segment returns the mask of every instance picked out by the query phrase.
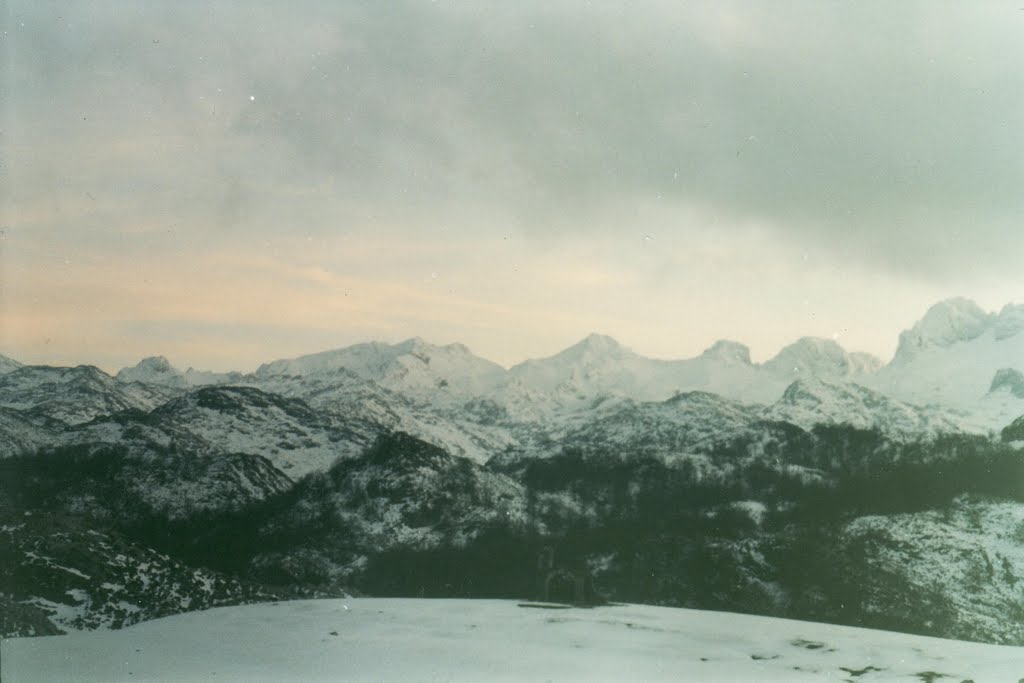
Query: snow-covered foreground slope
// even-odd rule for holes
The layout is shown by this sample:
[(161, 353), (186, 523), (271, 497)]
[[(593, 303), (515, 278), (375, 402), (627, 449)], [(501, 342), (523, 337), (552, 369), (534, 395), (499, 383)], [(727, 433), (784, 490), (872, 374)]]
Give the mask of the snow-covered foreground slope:
[(5, 681), (267, 680), (508, 680), (893, 681), (1016, 681), (1024, 674), (1024, 648), (985, 645), (853, 628), (724, 613), (629, 605), (582, 609), (531, 609), (506, 601), (351, 599), (289, 602), (215, 609), (154, 620), (125, 630), (3, 641), (1, 672)]

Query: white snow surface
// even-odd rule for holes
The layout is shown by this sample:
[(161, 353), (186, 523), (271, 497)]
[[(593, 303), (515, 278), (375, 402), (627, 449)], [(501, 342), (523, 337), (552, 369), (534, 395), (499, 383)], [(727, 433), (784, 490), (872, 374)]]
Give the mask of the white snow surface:
[(906, 681), (931, 680), (1016, 681), (1024, 672), (1024, 648), (988, 645), (764, 617), (637, 605), (617, 605), (586, 609), (530, 609), (511, 601), (359, 599), (271, 603), (187, 613), (143, 623), (118, 631), (4, 640), (1, 648), (4, 681), (143, 681), (510, 680), (521, 681), (688, 680), (711, 681)]

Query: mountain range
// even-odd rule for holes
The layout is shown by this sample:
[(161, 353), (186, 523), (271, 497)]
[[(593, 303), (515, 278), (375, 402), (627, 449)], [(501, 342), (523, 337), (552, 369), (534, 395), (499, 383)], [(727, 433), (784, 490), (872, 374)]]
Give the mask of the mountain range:
[[(291, 477), (327, 467), (336, 457), (365, 447), (377, 432), (402, 431), (481, 463), (507, 449), (539, 449), (600, 420), (611, 411), (621, 415), (623, 410), (650, 413), (645, 421), (702, 423), (704, 431), (737, 425), (688, 408), (684, 417), (660, 405), (683, 393), (703, 392), (741, 403), (750, 418), (784, 419), (808, 428), (818, 423), (847, 423), (906, 436), (955, 431), (974, 433), (997, 432), (1024, 411), (1024, 306), (1007, 305), (999, 314), (986, 313), (969, 300), (953, 299), (932, 306), (920, 321), (901, 334), (897, 353), (887, 365), (867, 354), (846, 351), (834, 340), (802, 337), (762, 364), (751, 363), (749, 349), (738, 342), (720, 340), (694, 359), (666, 360), (642, 357), (607, 336), (594, 334), (552, 357), (525, 361), (508, 369), (476, 356), (462, 344), (436, 346), (416, 338), (394, 345), (375, 342), (266, 363), (250, 374), (176, 370), (164, 357), (149, 357), (111, 377), (95, 367), (24, 366), (5, 357), (0, 362), (0, 432), (6, 454), (85, 436), (119, 438), (112, 424), (83, 426), (97, 418), (135, 410), (116, 418), (122, 422), (148, 415), (150, 437), (159, 429), (164, 440), (195, 435), (214, 449), (266, 455)], [(231, 386), (218, 394), (205, 389)], [(688, 447), (676, 438), (672, 448)]]
[[(720, 340), (697, 357), (680, 360), (647, 359), (606, 336), (594, 334), (555, 355), (504, 368), (457, 344), (435, 346), (417, 337), (394, 345), (376, 342), (265, 363), (252, 373), (179, 370), (157, 355), (110, 375), (93, 366), (61, 367), (26, 365), (0, 355), (0, 560), (17, 570), (0, 575), (0, 595), (23, 615), (4, 630), (19, 634), (120, 625), (194, 607), (297, 595), (518, 595), (531, 590), (527, 568), (539, 543), (556, 543), (620, 599), (808, 618), (999, 642), (1024, 642), (1024, 631), (1001, 619), (1024, 606), (1024, 557), (1003, 539), (1019, 536), (1024, 491), (1016, 484), (1024, 431), (1024, 305), (987, 313), (968, 300), (952, 299), (932, 306), (901, 338), (891, 362), (843, 349), (835, 340), (801, 337), (764, 363), (753, 363), (746, 345)], [(107, 575), (151, 577), (158, 600), (133, 587), (128, 598)], [(944, 563), (959, 583), (907, 562), (907, 555)], [(926, 607), (920, 619), (899, 620), (895, 604)], [(978, 579), (989, 582), (983, 607), (973, 606)], [(75, 553), (56, 552), (62, 538), (74, 541)], [(35, 536), (55, 539), (46, 550), (31, 540)]]

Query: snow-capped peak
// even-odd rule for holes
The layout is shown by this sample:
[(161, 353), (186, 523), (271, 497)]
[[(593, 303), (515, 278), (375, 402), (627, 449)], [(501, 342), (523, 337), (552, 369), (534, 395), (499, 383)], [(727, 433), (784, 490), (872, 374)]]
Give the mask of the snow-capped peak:
[(581, 341), (558, 354), (554, 357), (572, 357), (576, 358), (612, 355), (619, 356), (630, 352), (612, 337), (596, 333), (591, 333)]
[[(894, 363), (907, 362), (925, 349), (933, 347), (947, 348), (959, 342), (970, 341), (982, 335), (994, 323), (994, 316), (984, 311), (973, 301), (963, 298), (953, 298), (938, 303), (929, 308), (922, 319), (910, 329), (901, 333)], [(1011, 312), (1007, 318), (1008, 322), (1014, 317)]]
[(827, 377), (841, 377), (870, 372), (872, 363), (864, 360), (865, 354), (853, 358), (835, 340), (813, 337), (804, 337), (785, 347), (773, 358), (765, 362), (763, 368), (778, 375), (797, 377), (820, 376)]
[(174, 368), (164, 356), (153, 356), (145, 358), (134, 366), (121, 369), (115, 376), (117, 380), (124, 382), (138, 382), (146, 384), (157, 384), (166, 386), (185, 387), (185, 381), (182, 372)]
[[(361, 375), (367, 372), (370, 368), (377, 367), (392, 360), (397, 356), (410, 351), (415, 340), (409, 340), (398, 345), (393, 346), (380, 342), (368, 342), (342, 348), (304, 355), (296, 358), (271, 361), (260, 366), (255, 373), (257, 377), (290, 376), (304, 376), (334, 371), (344, 368)], [(400, 349), (404, 344), (407, 348)]]
[[(655, 382), (658, 369), (662, 369), (666, 362), (644, 358), (636, 354), (606, 335), (591, 334), (576, 344), (550, 357), (527, 360), (509, 369), (510, 380), (537, 392), (556, 392), (563, 398), (572, 397), (573, 401), (609, 394), (628, 396), (645, 396)], [(667, 398), (673, 392), (667, 391), (661, 399)]]
[(734, 364), (751, 365), (750, 349), (747, 346), (738, 342), (729, 340), (718, 340), (701, 354), (700, 358), (708, 360), (714, 360), (729, 364)]
[(520, 378), (532, 375), (541, 368), (545, 368), (546, 372), (565, 373), (577, 369), (617, 364), (622, 361), (640, 357), (621, 345), (611, 337), (594, 333), (573, 345), (550, 357), (527, 360), (511, 368), (512, 374)]
[(390, 347), (396, 355), (406, 354), (426, 359), (437, 357), (445, 357), (453, 359), (459, 358), (470, 361), (474, 360), (483, 360), (476, 357), (466, 345), (459, 343), (453, 343), (440, 346), (432, 344), (417, 336), (406, 340)]
[(900, 335), (900, 343), (893, 361), (871, 378), (872, 387), (890, 396), (920, 404), (943, 404), (971, 412), (991, 427), (1002, 424), (1018, 407), (1019, 398), (1012, 393), (1013, 375), (1009, 369), (1022, 369), (1024, 358), (1024, 306), (1008, 304), (997, 314), (987, 313), (973, 302), (965, 299), (952, 299), (932, 306), (921, 321)]
[(497, 364), (474, 355), (462, 344), (439, 346), (428, 343), (417, 336), (394, 345), (378, 342), (363, 343), (344, 348), (288, 359), (274, 361), (263, 365), (255, 373), (257, 378), (266, 380), (277, 377), (305, 377), (333, 373), (344, 370), (364, 380), (372, 381), (389, 389), (414, 392), (435, 391), (441, 387), (449, 392), (459, 392), (477, 395), (496, 387), (505, 374), (505, 370)]
[(143, 368), (159, 372), (166, 372), (174, 370), (172, 366), (167, 358), (163, 356), (154, 356), (143, 359), (136, 365), (136, 369), (143, 369)]
[(144, 359), (134, 366), (120, 370), (116, 375), (116, 379), (121, 382), (128, 383), (137, 382), (143, 384), (160, 386), (176, 389), (184, 389), (199, 386), (220, 384), (239, 380), (242, 376), (237, 372), (224, 373), (198, 370), (190, 367), (184, 372), (177, 369), (164, 356), (152, 356)]
[(285, 375), (290, 376), (304, 376), (346, 369), (366, 379), (377, 379), (399, 358), (410, 356), (427, 365), (433, 357), (444, 356), (471, 355), (463, 345), (437, 346), (428, 343), (418, 336), (395, 344), (389, 344), (375, 341), (302, 356), (292, 359), (276, 360), (262, 365), (256, 372), (256, 376), (265, 377)]

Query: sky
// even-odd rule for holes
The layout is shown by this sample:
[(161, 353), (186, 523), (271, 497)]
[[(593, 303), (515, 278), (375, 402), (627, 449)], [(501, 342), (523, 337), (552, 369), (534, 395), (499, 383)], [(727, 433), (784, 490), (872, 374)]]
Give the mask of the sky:
[(660, 358), (691, 358), (720, 338), (740, 340), (762, 361), (802, 335), (833, 338), (845, 347), (891, 358), (899, 335), (939, 299), (966, 295), (989, 311), (1024, 299), (1024, 7), (1015, 2), (530, 2), (64, 2), (5, 0), (0, 48), (0, 353), (27, 363), (97, 364), (110, 371), (160, 353), (180, 367), (251, 370), (262, 362), (372, 340), (395, 342), (417, 335), (437, 344), (459, 342), (504, 365), (557, 352), (592, 332), (608, 334), (639, 353)]

